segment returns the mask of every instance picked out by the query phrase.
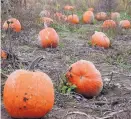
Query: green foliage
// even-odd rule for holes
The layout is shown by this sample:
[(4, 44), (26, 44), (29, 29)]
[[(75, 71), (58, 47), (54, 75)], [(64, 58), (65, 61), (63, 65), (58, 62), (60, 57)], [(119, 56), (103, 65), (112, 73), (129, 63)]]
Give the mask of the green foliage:
[(77, 86), (70, 84), (72, 83), (68, 83), (66, 77), (63, 75), (62, 75), (60, 80), (60, 84), (58, 88), (59, 91), (64, 94), (68, 93), (72, 93), (70, 92), (75, 91), (76, 87)]

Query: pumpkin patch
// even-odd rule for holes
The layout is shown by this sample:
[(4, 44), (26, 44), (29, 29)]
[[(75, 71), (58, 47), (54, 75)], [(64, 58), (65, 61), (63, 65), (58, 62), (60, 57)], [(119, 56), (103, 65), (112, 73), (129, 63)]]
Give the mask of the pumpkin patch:
[(103, 83), (102, 81), (100, 72), (97, 70), (92, 62), (83, 60), (79, 60), (81, 61), (78, 61), (70, 66), (66, 74), (67, 80), (69, 82), (74, 85), (76, 85), (76, 92), (77, 92), (85, 96), (86, 97), (90, 97), (99, 95), (99, 94), (101, 91), (103, 87)]
[(54, 104), (54, 90), (52, 82), (48, 75), (42, 72), (36, 71), (37, 72), (33, 72), (25, 70), (17, 70), (12, 73), (9, 76), (5, 84), (4, 88), (4, 92), (3, 97), (4, 105), (8, 113), (14, 118), (40, 118), (46, 115), (52, 108)]

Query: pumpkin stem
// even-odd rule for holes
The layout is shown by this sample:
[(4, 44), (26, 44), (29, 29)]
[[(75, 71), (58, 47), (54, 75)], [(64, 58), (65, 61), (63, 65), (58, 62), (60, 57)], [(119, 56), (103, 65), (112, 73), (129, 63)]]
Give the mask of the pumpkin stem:
[(46, 22), (44, 22), (44, 28), (47, 28), (48, 27)]
[(41, 57), (37, 57), (34, 61), (33, 60), (27, 69), (30, 70), (34, 71), (35, 66), (42, 60), (45, 58), (43, 56), (39, 56)]

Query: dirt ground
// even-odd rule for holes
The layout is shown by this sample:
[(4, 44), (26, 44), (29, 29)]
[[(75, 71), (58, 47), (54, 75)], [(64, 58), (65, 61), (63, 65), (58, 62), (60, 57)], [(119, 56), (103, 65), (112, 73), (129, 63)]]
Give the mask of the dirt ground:
[[(47, 116), (41, 119), (131, 119), (131, 30), (125, 31), (121, 31), (124, 33), (115, 35), (112, 39), (112, 44), (111, 48), (107, 49), (100, 48), (96, 47), (92, 47), (87, 44), (89, 40), (91, 35), (97, 26), (95, 25), (80, 25), (78, 29), (84, 29), (85, 33), (70, 32), (62, 31), (62, 30), (58, 32), (60, 39), (60, 45), (55, 49), (48, 48), (46, 49), (39, 47), (38, 40), (38, 34), (42, 27), (40, 26), (36, 26), (31, 23), (26, 25), (25, 25), (24, 29), (18, 34), (13, 34), (12, 46), (14, 53), (23, 63), (20, 68), (27, 68), (30, 63), (37, 57), (44, 56), (44, 60), (39, 63), (35, 68), (36, 70), (40, 70), (48, 74), (51, 78), (53, 82), (56, 89), (55, 92), (55, 104), (52, 110)], [(99, 96), (92, 99), (87, 99), (75, 93), (69, 94), (63, 94), (58, 91), (58, 86), (63, 76), (70, 65), (80, 59), (88, 60), (93, 62), (98, 70), (101, 72), (103, 81), (106, 81), (107, 78), (111, 80), (111, 75), (113, 71), (112, 81), (104, 88), (102, 92)], [(8, 63), (5, 65), (2, 64), (2, 69), (5, 74), (11, 73), (14, 70)], [(1, 114), (1, 119), (11, 119), (4, 108), (3, 102), (1, 106), (2, 110)], [(8, 38), (2, 30), (2, 48), (8, 43)], [(3, 85), (7, 78), (2, 75), (2, 91), (3, 89)], [(14, 68), (17, 69), (18, 67)]]

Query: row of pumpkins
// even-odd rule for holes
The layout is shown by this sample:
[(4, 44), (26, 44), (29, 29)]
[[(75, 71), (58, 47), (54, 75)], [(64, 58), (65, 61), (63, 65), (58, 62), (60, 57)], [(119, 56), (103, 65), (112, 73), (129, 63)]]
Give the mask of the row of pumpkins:
[[(40, 118), (46, 115), (53, 107), (55, 98), (54, 89), (52, 81), (48, 75), (42, 72), (38, 71), (34, 71), (24, 70), (20, 69), (15, 71), (9, 75), (4, 87), (4, 91), (3, 96), (4, 105), (8, 113), (14, 118)], [(103, 87), (103, 83), (100, 72), (98, 71), (92, 62), (84, 60), (80, 60), (70, 66), (66, 73), (67, 82), (76, 85), (76, 92), (81, 94), (85, 96), (86, 97), (91, 97), (99, 95)], [(45, 28), (39, 32), (39, 39), (41, 43), (42, 47), (46, 48), (47, 47), (54, 47), (54, 48), (58, 46), (59, 38), (59, 37), (56, 31), (52, 28), (46, 26), (46, 24), (45, 23)], [(96, 45), (101, 46), (106, 48), (110, 46), (110, 41), (109, 39), (104, 33), (100, 32), (95, 32), (91, 39), (92, 45)], [(21, 26), (20, 22), (16, 19), (15, 18), (11, 18), (4, 23), (3, 28), (7, 31), (8, 27), (13, 29), (15, 33), (16, 32), (20, 32), (21, 30)], [(83, 20), (84, 20), (86, 24), (88, 20), (92, 22), (93, 14), (92, 9), (90, 9), (90, 11), (85, 12), (84, 15)], [(2, 50), (1, 51), (1, 57), (5, 59), (7, 58), (7, 57), (6, 53)], [(75, 15), (71, 16), (71, 21), (75, 22), (76, 24), (77, 19), (76, 21), (77, 16)], [(98, 19), (100, 20), (99, 16), (98, 14)], [(124, 23), (125, 25), (125, 20)]]

